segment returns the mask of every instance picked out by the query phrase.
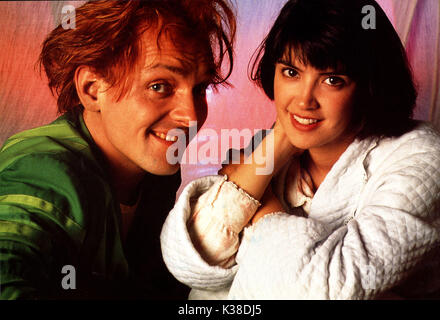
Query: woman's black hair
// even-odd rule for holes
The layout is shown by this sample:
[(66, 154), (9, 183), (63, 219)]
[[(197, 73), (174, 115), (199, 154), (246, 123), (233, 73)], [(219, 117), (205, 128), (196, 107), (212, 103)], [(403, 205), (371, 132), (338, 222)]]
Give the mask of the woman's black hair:
[[(331, 69), (346, 73), (356, 82), (357, 86), (353, 124), (359, 128), (358, 137), (363, 138), (370, 136), (398, 136), (410, 130), (415, 125), (411, 119), (417, 95), (405, 50), (396, 31), (379, 5), (374, 0), (290, 0), (284, 6), (269, 33), (256, 52), (251, 71), (251, 79), (261, 86), (269, 99), (274, 100), (274, 79), (276, 63), (287, 54), (292, 54), (304, 64), (308, 64), (320, 70)], [(369, 6), (375, 7), (373, 12)]]

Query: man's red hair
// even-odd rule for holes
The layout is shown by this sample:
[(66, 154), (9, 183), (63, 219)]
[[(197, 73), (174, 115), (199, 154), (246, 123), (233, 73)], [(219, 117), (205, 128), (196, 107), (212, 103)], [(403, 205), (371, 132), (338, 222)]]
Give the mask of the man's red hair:
[[(121, 88), (121, 97), (127, 90), (127, 84), (141, 53), (140, 39), (143, 33), (150, 28), (159, 28), (158, 38), (163, 30), (171, 35), (178, 45), (184, 46), (189, 39), (208, 55), (207, 60), (212, 66), (213, 84), (225, 83), (232, 71), (233, 61), (233, 44), (235, 33), (235, 15), (227, 0), (155, 0), (133, 1), (106, 1), (91, 1), (76, 9), (76, 25), (74, 29), (65, 29), (60, 25), (51, 32), (44, 42), (39, 60), (40, 68), (43, 66), (49, 80), (49, 86), (54, 94), (58, 95), (57, 102), (59, 114), (69, 111), (80, 111), (81, 107), (74, 81), (74, 75), (77, 68), (83, 65), (89, 66), (113, 86)], [(225, 57), (230, 61), (226, 74), (222, 76), (222, 64)]]

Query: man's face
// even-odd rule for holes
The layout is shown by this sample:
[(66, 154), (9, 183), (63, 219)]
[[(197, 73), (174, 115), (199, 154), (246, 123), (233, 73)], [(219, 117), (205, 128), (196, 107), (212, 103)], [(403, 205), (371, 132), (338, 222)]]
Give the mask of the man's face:
[(186, 140), (188, 144), (188, 134), (190, 121), (196, 121), (199, 128), (207, 118), (207, 107), (205, 91), (211, 80), (207, 64), (199, 57), (196, 49), (189, 47), (183, 51), (176, 48), (171, 41), (161, 38), (159, 51), (155, 32), (146, 31), (142, 38), (143, 53), (133, 76), (133, 82), (131, 87), (123, 98), (116, 102), (117, 88), (111, 88), (101, 93), (100, 118), (100, 130), (102, 134), (100, 146), (112, 163), (129, 170), (147, 171), (157, 175), (168, 175), (176, 173), (179, 168), (179, 164), (169, 164), (166, 157), (167, 148), (175, 142), (177, 137), (166, 134), (172, 129), (180, 129), (187, 133)]

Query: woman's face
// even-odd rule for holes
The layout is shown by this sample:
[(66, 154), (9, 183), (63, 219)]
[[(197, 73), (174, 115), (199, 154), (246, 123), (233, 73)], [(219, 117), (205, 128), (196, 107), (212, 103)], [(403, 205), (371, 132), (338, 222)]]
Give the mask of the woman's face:
[(296, 147), (310, 151), (343, 152), (354, 139), (354, 135), (350, 128), (356, 83), (346, 75), (338, 73), (334, 70), (319, 70), (309, 65), (305, 65), (292, 55), (290, 59), (282, 59), (276, 64), (274, 82), (274, 98), (279, 119), (291, 143)]

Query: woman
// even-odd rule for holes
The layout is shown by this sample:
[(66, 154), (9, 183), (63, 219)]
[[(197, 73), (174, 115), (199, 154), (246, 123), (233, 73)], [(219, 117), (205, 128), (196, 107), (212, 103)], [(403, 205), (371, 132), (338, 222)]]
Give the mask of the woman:
[[(274, 172), (270, 175), (256, 175), (257, 162), (224, 167), (220, 176), (200, 178), (186, 187), (164, 225), (161, 237), (164, 260), (176, 278), (193, 288), (189, 298), (270, 299), (361, 299), (387, 297), (430, 297), (440, 288), (438, 273), (440, 259), (437, 248), (440, 241), (440, 179), (440, 138), (429, 125), (411, 120), (416, 93), (404, 49), (395, 31), (383, 11), (373, 0), (292, 0), (287, 2), (259, 50), (253, 70), (253, 78), (274, 102), (277, 110), (277, 120), (273, 130), (255, 150), (264, 149), (274, 141)], [(375, 7), (376, 29), (363, 29), (361, 21), (364, 17), (362, 8), (367, 5)]]

